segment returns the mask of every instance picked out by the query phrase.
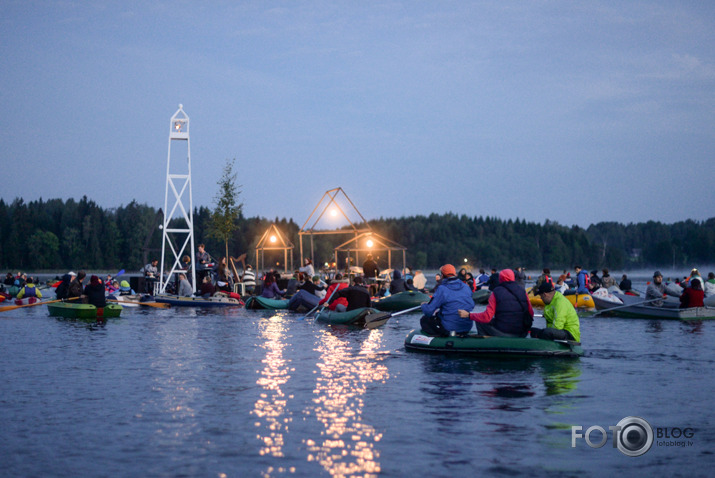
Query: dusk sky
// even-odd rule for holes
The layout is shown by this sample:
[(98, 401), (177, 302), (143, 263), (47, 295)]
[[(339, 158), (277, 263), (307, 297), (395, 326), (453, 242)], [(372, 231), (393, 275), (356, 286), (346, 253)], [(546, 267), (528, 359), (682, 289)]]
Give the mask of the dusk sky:
[(181, 103), (190, 119), (194, 206), (212, 206), (225, 160), (235, 158), (246, 216), (291, 218), (301, 226), (326, 191), (341, 186), (366, 218), (452, 213), (584, 226), (601, 221), (623, 222), (701, 220), (715, 216), (715, 2), (689, 1), (463, 1), (251, 1), (0, 1), (0, 164), (2, 168), (0, 195), (5, 201), (87, 197), (108, 208), (136, 201), (163, 208), (170, 118)]

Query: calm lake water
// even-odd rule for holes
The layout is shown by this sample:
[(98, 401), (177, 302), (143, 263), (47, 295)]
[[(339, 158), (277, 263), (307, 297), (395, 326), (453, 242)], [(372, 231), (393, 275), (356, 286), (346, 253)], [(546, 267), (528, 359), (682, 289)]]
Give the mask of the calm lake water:
[[(100, 325), (48, 317), (46, 305), (0, 313), (0, 472), (1, 476), (318, 476), (553, 476), (711, 476), (714, 464), (713, 373), (715, 366), (715, 321), (690, 323), (594, 317), (580, 311), (585, 356), (579, 359), (535, 359), (503, 360), (449, 357), (406, 352), (403, 345), (406, 334), (418, 325), (419, 314), (408, 314), (391, 319), (384, 327), (370, 331), (326, 326), (295, 314), (245, 310), (125, 309), (121, 317)], [(572, 447), (572, 425), (609, 427), (630, 416), (643, 417), (655, 430), (693, 429), (692, 438), (660, 439), (641, 457), (628, 457), (612, 446), (610, 431), (606, 446), (591, 449), (582, 438)], [(601, 441), (599, 432), (592, 433), (591, 442)]]

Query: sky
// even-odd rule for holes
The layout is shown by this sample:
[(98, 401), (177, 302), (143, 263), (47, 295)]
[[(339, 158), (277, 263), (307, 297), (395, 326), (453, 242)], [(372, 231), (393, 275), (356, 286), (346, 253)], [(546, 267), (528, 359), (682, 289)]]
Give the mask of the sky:
[(234, 158), (245, 216), (291, 218), (301, 226), (327, 191), (340, 186), (366, 219), (451, 213), (583, 226), (603, 221), (629, 222), (699, 220), (715, 216), (715, 2), (687, 1), (318, 1), (63, 1), (3, 0), (0, 5), (0, 197), (6, 201), (88, 197), (107, 209), (134, 201), (164, 207), (170, 119), (181, 103), (190, 120), (193, 205), (213, 208), (224, 164)]

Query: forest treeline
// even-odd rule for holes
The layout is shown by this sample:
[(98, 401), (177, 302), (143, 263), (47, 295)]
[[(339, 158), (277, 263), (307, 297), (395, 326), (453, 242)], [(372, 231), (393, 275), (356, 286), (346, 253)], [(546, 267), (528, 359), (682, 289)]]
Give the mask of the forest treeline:
[[(715, 217), (704, 221), (687, 220), (670, 224), (651, 221), (626, 225), (614, 222), (603, 222), (584, 228), (547, 221), (543, 224), (491, 217), (472, 217), (448, 213), (372, 220), (369, 224), (376, 233), (407, 247), (407, 264), (415, 268), (437, 268), (445, 262), (461, 262), (466, 257), (471, 265), (487, 267), (568, 268), (579, 263), (587, 268), (607, 267), (619, 270), (651, 266), (689, 267), (715, 263)], [(160, 213), (157, 209), (134, 202), (106, 210), (84, 196), (80, 201), (55, 199), (26, 202), (21, 198), (8, 203), (0, 199), (0, 269), (33, 271), (75, 269), (136, 271), (144, 265), (145, 258), (161, 257)], [(299, 227), (292, 219), (247, 218), (240, 214), (236, 221), (236, 230), (229, 242), (230, 254), (236, 256), (246, 251), (250, 262), (255, 262), (255, 245), (272, 222), (295, 244), (294, 267), (299, 265), (298, 235)], [(195, 240), (206, 244), (207, 250), (215, 256), (220, 256), (225, 244), (209, 234), (211, 212), (206, 206), (194, 209)], [(316, 263), (333, 261), (333, 247), (344, 241), (346, 236), (315, 236), (314, 252)], [(266, 267), (283, 261), (283, 252), (266, 257)]]

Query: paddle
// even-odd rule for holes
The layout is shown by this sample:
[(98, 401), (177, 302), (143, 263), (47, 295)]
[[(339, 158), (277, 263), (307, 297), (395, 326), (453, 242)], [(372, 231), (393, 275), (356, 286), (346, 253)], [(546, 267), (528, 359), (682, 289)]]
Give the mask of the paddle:
[(655, 302), (653, 301), (663, 300), (662, 297), (652, 299), (648, 300), (630, 304), (625, 304), (620, 306), (599, 310), (590, 317), (594, 317), (602, 313), (609, 312), (620, 309), (635, 306), (642, 305), (648, 303)]
[(67, 299), (59, 299), (48, 301), (39, 301), (32, 304), (16, 305), (10, 306), (0, 307), (0, 312), (18, 309), (18, 308), (31, 307), (39, 305), (43, 305), (53, 303), (72, 300), (78, 299), (80, 297), (75, 297)]
[(134, 304), (159, 308), (170, 308), (170, 304), (166, 303), (152, 302), (145, 302), (127, 301), (109, 300), (106, 302), (109, 302), (116, 303), (120, 305), (123, 303)]
[[(298, 319), (299, 320), (303, 320), (308, 318), (319, 308), (321, 304), (318, 304), (310, 311), (304, 316)], [(334, 295), (339, 289), (339, 285), (338, 283), (333, 291), (328, 299), (328, 300), (323, 303), (323, 307), (330, 302), (330, 301)], [(321, 310), (322, 312), (322, 307)]]
[(369, 329), (373, 329), (378, 327), (384, 324), (388, 320), (393, 317), (417, 310), (421, 308), (421, 305), (417, 305), (417, 306), (397, 312), (382, 312), (380, 313), (367, 315), (365, 318), (365, 328)]

